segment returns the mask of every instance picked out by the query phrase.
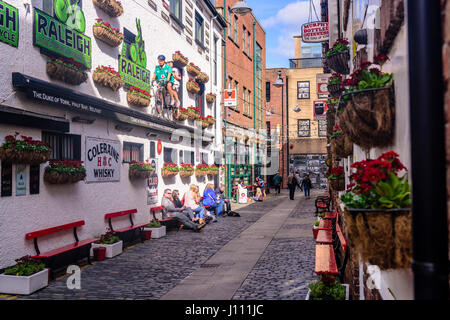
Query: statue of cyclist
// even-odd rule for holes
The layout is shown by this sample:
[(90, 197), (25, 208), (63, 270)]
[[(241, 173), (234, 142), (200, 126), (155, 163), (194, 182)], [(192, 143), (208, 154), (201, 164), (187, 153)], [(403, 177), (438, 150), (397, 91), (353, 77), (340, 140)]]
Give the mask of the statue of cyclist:
[(174, 82), (174, 78), (172, 74), (173, 72), (172, 67), (165, 63), (165, 59), (166, 60), (164, 55), (159, 55), (157, 59), (158, 59), (158, 64), (155, 68), (154, 74), (152, 80), (152, 82), (156, 79), (157, 82), (164, 85), (167, 84), (167, 89), (171, 97), (171, 101), (170, 105), (172, 106), (177, 102), (174, 98), (176, 93), (173, 88)]

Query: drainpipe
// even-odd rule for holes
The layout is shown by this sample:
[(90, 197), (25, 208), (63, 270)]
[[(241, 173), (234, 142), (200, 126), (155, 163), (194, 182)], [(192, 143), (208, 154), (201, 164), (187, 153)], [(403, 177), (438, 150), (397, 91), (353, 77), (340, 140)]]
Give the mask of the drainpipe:
[(412, 204), (413, 258), (412, 268), (414, 275), (414, 291), (415, 299), (448, 299), (448, 230), (446, 198), (447, 193), (446, 186), (445, 141), (444, 118), (442, 49), (441, 10), (439, 1), (417, 0), (407, 2), (408, 23), (410, 115), (411, 148)]
[[(253, 21), (253, 86), (254, 102), (253, 123), (255, 134), (256, 132), (256, 115), (255, 111), (256, 107), (256, 100), (255, 81), (255, 67), (256, 63), (255, 48), (256, 43), (255, 40), (255, 29), (256, 21)], [(253, 143), (254, 148), (253, 153), (254, 157), (253, 162), (253, 174), (252, 179), (254, 182), (254, 180), (256, 176), (255, 172), (256, 170), (256, 145), (257, 144)]]
[[(231, 190), (228, 179), (229, 172), (227, 165), (227, 141), (226, 137), (227, 131), (227, 108), (224, 102), (224, 125), (225, 131), (224, 154), (224, 165), (225, 171), (224, 169), (225, 185), (225, 197), (228, 198), (231, 194)], [(227, 54), (226, 56), (227, 50), (227, 31), (228, 27), (227, 20), (227, 9), (226, 0), (224, 0), (224, 8), (223, 10), (224, 14), (224, 18), (226, 26), (224, 29), (224, 65), (223, 63), (224, 69), (224, 80), (223, 89), (224, 87), (223, 93), (227, 86)]]
[[(287, 156), (286, 167), (287, 177), (289, 176), (289, 167), (290, 162), (289, 155), (289, 93), (289, 81), (287, 73), (286, 76), (286, 117), (287, 145)], [(287, 182), (287, 178), (286, 179)]]

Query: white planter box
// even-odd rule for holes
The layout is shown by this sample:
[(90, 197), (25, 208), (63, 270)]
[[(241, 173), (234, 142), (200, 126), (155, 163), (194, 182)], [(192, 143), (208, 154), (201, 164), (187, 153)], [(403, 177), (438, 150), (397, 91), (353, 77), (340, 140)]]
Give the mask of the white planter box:
[(123, 249), (123, 241), (119, 241), (119, 242), (113, 244), (107, 245), (109, 244), (97, 244), (93, 243), (91, 249), (91, 256), (94, 256), (93, 251), (94, 248), (100, 247), (104, 247), (106, 248), (106, 252), (105, 257), (108, 258), (112, 258), (122, 253)]
[(144, 230), (147, 231), (152, 231), (151, 236), (151, 238), (160, 238), (166, 235), (166, 226), (162, 226), (158, 228), (149, 228), (145, 227)]
[(49, 273), (49, 269), (45, 269), (30, 276), (19, 276), (0, 274), (0, 293), (12, 294), (28, 295), (38, 290), (47, 286), (48, 284)]
[[(345, 285), (346, 292), (346, 296), (345, 300), (349, 300), (349, 284), (343, 284), (344, 287)], [(305, 300), (310, 300), (309, 298), (310, 294), (310, 290), (308, 288), (308, 292), (306, 297)]]

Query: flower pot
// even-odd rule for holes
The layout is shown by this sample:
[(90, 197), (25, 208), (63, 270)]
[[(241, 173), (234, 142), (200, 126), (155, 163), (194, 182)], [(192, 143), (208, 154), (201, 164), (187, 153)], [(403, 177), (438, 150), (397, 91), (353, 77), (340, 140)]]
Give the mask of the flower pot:
[(64, 65), (56, 61), (47, 61), (46, 68), (47, 73), (52, 79), (56, 79), (72, 85), (78, 85), (86, 81), (87, 81), (88, 77), (87, 73), (83, 71), (77, 70)]
[(193, 77), (197, 77), (200, 73), (201, 71), (197, 68), (196, 68), (191, 65), (187, 65), (186, 69), (188, 73), (189, 74), (193, 76)]
[(143, 179), (147, 179), (151, 177), (153, 173), (153, 170), (135, 170), (129, 169), (129, 177), (132, 178)]
[(127, 93), (127, 102), (132, 105), (139, 107), (143, 107), (144, 108), (149, 106), (150, 102), (150, 98), (144, 98), (143, 96), (136, 94), (133, 93), (129, 91)]
[(349, 64), (348, 64), (350, 57), (349, 51), (347, 50), (345, 51), (333, 54), (327, 57), (326, 60), (329, 68), (330, 68), (336, 72), (342, 74), (346, 75), (350, 73)]
[(38, 164), (43, 163), (48, 161), (51, 155), (51, 151), (43, 152), (32, 151), (26, 150), (8, 149), (0, 148), (0, 159), (2, 162), (9, 163), (32, 164)]
[(340, 83), (336, 83), (338, 84), (331, 84), (327, 85), (329, 93), (330, 93), (332, 97), (336, 98), (339, 97), (342, 91), (341, 86), (340, 88)]
[(145, 226), (144, 231), (151, 231), (151, 239), (160, 238), (166, 235), (166, 226), (160, 226), (162, 227), (154, 228), (150, 228), (146, 227)]
[(106, 248), (104, 247), (97, 247), (93, 249), (93, 254), (95, 262), (96, 261), (101, 261), (105, 260), (106, 254)]
[(208, 173), (208, 171), (204, 170), (196, 170), (195, 172), (195, 176), (198, 177), (202, 177), (207, 175)]
[(0, 274), (0, 293), (9, 294), (13, 294), (28, 295), (34, 292), (47, 286), (49, 277), (49, 269), (45, 269), (41, 271), (36, 273), (29, 276), (20, 276)]
[(177, 53), (175, 53), (172, 55), (172, 59), (174, 62), (178, 62), (179, 65), (183, 67), (184, 67), (188, 64), (189, 60), (185, 57), (184, 57)]
[[(349, 300), (349, 284), (342, 284), (345, 288), (346, 292), (346, 296), (345, 300)], [(306, 300), (310, 300), (310, 290), (309, 288), (305, 299)]]
[(315, 240), (317, 237), (318, 231), (319, 231), (318, 227), (314, 226), (313, 227), (312, 229), (314, 238)]
[(384, 147), (391, 144), (394, 132), (395, 118), (395, 107), (394, 96), (392, 87), (357, 91), (350, 94), (345, 95), (348, 99), (340, 114), (338, 116), (342, 129), (353, 142), (366, 149), (374, 147)]
[(123, 14), (123, 7), (120, 5), (114, 0), (93, 0), (93, 3), (104, 11), (110, 16), (113, 17), (117, 17)]
[(336, 110), (333, 108), (328, 107), (327, 114), (326, 113), (327, 125), (327, 132), (330, 136), (331, 135), (336, 122), (335, 120), (336, 118)]
[(193, 93), (191, 94), (196, 94), (200, 92), (200, 87), (199, 87), (193, 83), (192, 82), (188, 82), (186, 86), (188, 92)]
[(401, 268), (410, 268), (412, 257), (411, 209), (407, 208), (401, 209), (355, 209), (345, 208), (344, 218), (349, 237), (360, 253), (363, 260), (369, 262), (370, 264), (379, 266), (381, 270)]
[(335, 191), (344, 191), (345, 189), (345, 178), (341, 178), (339, 179), (328, 179), (329, 186)]
[(142, 235), (144, 240), (146, 241), (151, 239), (152, 231), (153, 230), (145, 230), (145, 228), (143, 232), (142, 230)]
[(182, 177), (183, 178), (192, 176), (194, 174), (194, 170), (189, 171), (183, 170), (182, 169), (179, 173), (181, 178)]
[(93, 33), (96, 38), (100, 40), (113, 47), (117, 47), (118, 46), (122, 43), (123, 39), (122, 37), (115, 33), (105, 26), (99, 25), (94, 25), (93, 28)]
[(110, 88), (114, 91), (116, 91), (122, 87), (123, 87), (124, 83), (121, 79), (121, 78), (108, 72), (96, 71), (95, 70), (92, 76), (94, 82), (99, 85)]
[(342, 134), (337, 137), (332, 139), (331, 140), (331, 153), (335, 155), (337, 157), (344, 158), (350, 156), (353, 152), (353, 147), (352, 143), (346, 135)]
[(103, 247), (106, 249), (106, 253), (105, 254), (106, 258), (112, 258), (122, 253), (123, 249), (123, 241), (121, 241), (111, 244), (101, 244), (93, 243), (91, 249), (91, 256), (93, 256), (94, 255), (93, 250), (96, 248)]

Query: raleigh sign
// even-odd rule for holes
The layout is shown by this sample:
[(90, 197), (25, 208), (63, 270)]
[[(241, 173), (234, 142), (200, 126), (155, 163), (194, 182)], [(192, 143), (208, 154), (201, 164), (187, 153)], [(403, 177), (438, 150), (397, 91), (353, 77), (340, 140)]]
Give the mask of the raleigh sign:
[(19, 24), (18, 9), (2, 1), (0, 1), (0, 41), (10, 45), (14, 47), (18, 47), (19, 33)]
[(311, 22), (313, 23), (309, 23), (303, 24), (301, 29), (302, 33), (302, 41), (305, 42), (321, 42), (328, 41), (329, 37), (329, 23), (327, 22)]
[(120, 141), (111, 140), (99, 138), (86, 137), (86, 157), (85, 161), (86, 175), (86, 182), (105, 182), (120, 181), (121, 153), (121, 145)]

